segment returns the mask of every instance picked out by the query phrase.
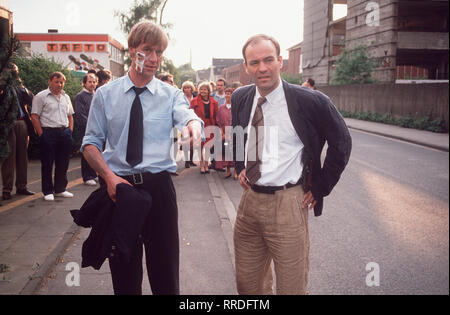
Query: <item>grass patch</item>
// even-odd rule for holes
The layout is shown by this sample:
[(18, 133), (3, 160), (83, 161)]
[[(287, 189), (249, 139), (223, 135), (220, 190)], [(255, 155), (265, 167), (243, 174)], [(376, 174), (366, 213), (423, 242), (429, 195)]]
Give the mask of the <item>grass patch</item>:
[(430, 117), (414, 118), (412, 116), (400, 117), (395, 117), (390, 114), (385, 114), (366, 112), (362, 112), (354, 113), (344, 110), (340, 110), (342, 115), (347, 118), (351, 118), (368, 121), (383, 123), (402, 127), (429, 131), (439, 133), (445, 133), (449, 131), (445, 127), (445, 122), (442, 118), (433, 120)]

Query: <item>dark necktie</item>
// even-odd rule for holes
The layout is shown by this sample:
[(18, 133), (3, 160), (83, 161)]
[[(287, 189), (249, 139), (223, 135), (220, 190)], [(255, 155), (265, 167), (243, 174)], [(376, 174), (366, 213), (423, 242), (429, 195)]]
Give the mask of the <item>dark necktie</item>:
[(135, 98), (132, 105), (130, 113), (130, 118), (128, 138), (127, 152), (126, 157), (126, 161), (133, 167), (137, 165), (142, 162), (143, 156), (143, 112), (141, 103), (139, 95), (144, 92), (147, 88), (146, 87), (142, 88), (133, 87), (136, 94)]
[[(252, 122), (253, 129), (249, 141), (249, 147), (247, 155), (247, 164), (246, 175), (252, 185), (256, 183), (260, 179), (261, 175), (260, 164), (261, 166), (261, 157), (259, 156), (259, 152), (262, 152), (263, 146), (264, 134), (263, 130), (260, 130), (258, 127), (264, 126), (264, 120), (262, 108), (261, 106), (267, 101), (265, 97), (259, 97)], [(254, 156), (257, 159), (253, 160)], [(259, 134), (259, 131), (263, 133)]]

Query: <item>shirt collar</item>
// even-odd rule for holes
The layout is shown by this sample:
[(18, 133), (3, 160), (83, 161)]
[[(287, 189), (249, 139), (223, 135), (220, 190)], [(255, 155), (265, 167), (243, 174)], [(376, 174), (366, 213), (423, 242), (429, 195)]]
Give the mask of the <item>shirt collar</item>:
[[(154, 95), (156, 93), (158, 86), (158, 81), (160, 82), (162, 82), (154, 77), (153, 77), (151, 81), (145, 86), (150, 92), (150, 93)], [(126, 93), (135, 86), (130, 77), (129, 78), (129, 73), (125, 76), (124, 87), (124, 93)]]
[(92, 95), (95, 94), (95, 90), (92, 92), (91, 92), (85, 88), (83, 88), (83, 91)]
[[(49, 87), (46, 91), (46, 94), (44, 95), (49, 95), (50, 94), (54, 95), (51, 91)], [(62, 90), (60, 94), (64, 96), (66, 95), (64, 94), (66, 94), (64, 90)]]
[[(266, 98), (268, 102), (269, 103), (274, 104), (274, 102), (279, 94), (283, 92), (283, 83), (281, 78), (280, 77), (280, 82), (276, 89), (267, 95)], [(260, 98), (261, 97), (261, 93), (260, 95), (258, 88), (256, 88), (256, 92), (255, 97), (256, 100)]]

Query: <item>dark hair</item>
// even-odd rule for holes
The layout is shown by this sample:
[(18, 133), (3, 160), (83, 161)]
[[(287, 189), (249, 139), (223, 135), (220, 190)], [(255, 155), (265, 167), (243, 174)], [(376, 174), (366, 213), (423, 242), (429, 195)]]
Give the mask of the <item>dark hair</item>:
[(226, 80), (224, 78), (220, 78), (215, 82), (223, 82), (226, 87), (227, 85)]
[(232, 94), (234, 92), (233, 88), (226, 88), (224, 92), (226, 93), (229, 92)]
[(276, 49), (277, 57), (279, 57), (281, 52), (280, 45), (276, 39), (270, 36), (263, 34), (259, 34), (251, 37), (250, 37), (244, 45), (242, 51), (243, 56), (246, 64), (247, 62), (246, 55), (246, 51), (249, 45), (258, 43), (261, 41), (266, 40), (272, 42)]
[(63, 78), (65, 82), (66, 80), (66, 79), (65, 75), (61, 72), (54, 72), (50, 75), (49, 80), (50, 81), (52, 81), (55, 77), (59, 79), (62, 78)]
[(87, 73), (90, 74), (88, 73), (96, 74), (96, 70), (94, 69), (89, 69)]
[(93, 73), (89, 73), (89, 72), (83, 77), (82, 81), (84, 86), (86, 84), (89, 77), (97, 78), (96, 77)]
[(158, 77), (160, 80), (164, 82), (168, 82), (169, 80), (169, 78), (173, 78), (173, 75), (172, 75), (168, 73), (161, 73)]
[(101, 83), (103, 82), (111, 79), (111, 74), (108, 72), (104, 70), (101, 70), (97, 72), (96, 75), (98, 77), (99, 83)]
[(310, 77), (307, 81), (311, 87), (314, 87), (315, 85), (315, 81), (311, 78)]

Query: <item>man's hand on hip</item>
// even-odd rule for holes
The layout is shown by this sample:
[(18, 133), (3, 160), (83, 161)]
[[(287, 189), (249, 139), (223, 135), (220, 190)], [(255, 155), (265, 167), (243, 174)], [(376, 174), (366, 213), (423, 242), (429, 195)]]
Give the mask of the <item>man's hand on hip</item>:
[(240, 184), (243, 189), (246, 190), (250, 189), (249, 182), (246, 176), (246, 169), (245, 169), (243, 170), (242, 170), (238, 177), (239, 181)]
[(310, 209), (314, 209), (314, 208), (317, 203), (317, 202), (314, 197), (311, 191), (310, 191), (306, 193), (305, 192), (304, 197), (302, 203), (302, 208), (306, 208), (308, 207)]

